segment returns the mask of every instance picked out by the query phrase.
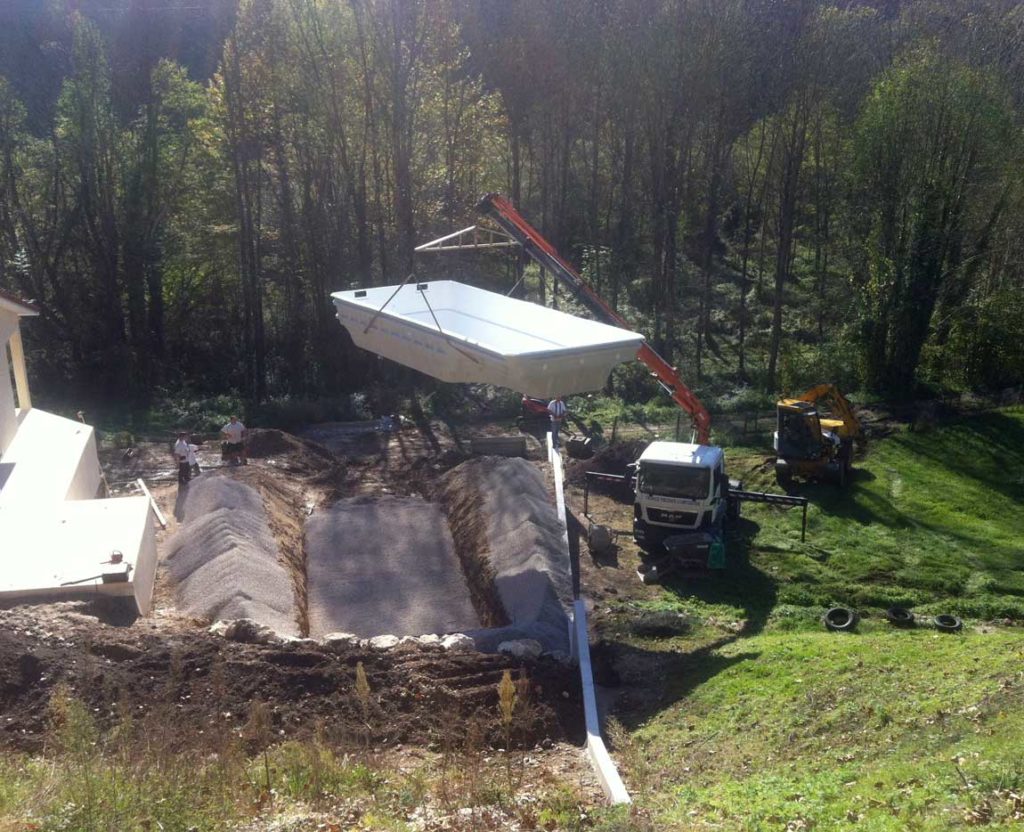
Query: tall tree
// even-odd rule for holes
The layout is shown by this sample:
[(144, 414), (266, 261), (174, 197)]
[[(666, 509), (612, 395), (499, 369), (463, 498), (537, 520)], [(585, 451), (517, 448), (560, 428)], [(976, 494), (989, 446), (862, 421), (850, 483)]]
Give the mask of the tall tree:
[(866, 220), (861, 233), (867, 262), (861, 290), (867, 307), (868, 383), (875, 387), (909, 395), (913, 391), (922, 350), (929, 336), (936, 305), (944, 289), (971, 274), (972, 264), (986, 255), (1003, 220), (1008, 197), (1006, 176), (1007, 150), (1015, 142), (1006, 95), (988, 73), (949, 63), (931, 48), (916, 49), (882, 76), (869, 98), (857, 126), (858, 179), (861, 209)]

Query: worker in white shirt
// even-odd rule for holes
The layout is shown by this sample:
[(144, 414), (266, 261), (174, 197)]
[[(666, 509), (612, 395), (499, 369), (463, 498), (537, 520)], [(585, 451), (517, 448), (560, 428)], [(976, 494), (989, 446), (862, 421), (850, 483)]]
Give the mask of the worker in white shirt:
[(557, 396), (549, 402), (547, 407), (550, 419), (553, 446), (556, 448), (560, 447), (559, 433), (562, 422), (566, 416), (567, 410), (561, 396)]
[(237, 416), (232, 415), (228, 424), (223, 427), (221, 432), (226, 441), (225, 454), (228, 460), (236, 464), (240, 462), (244, 465), (248, 465), (247, 454), (244, 441), (247, 435), (247, 428), (238, 420)]
[(180, 432), (173, 448), (173, 455), (178, 465), (178, 484), (186, 484), (190, 481), (191, 475), (191, 469), (189, 461), (189, 456), (190, 452), (187, 432)]
[(201, 472), (197, 456), (198, 446), (190, 442), (188, 445), (188, 453), (187, 458), (192, 477), (193, 476), (198, 476)]

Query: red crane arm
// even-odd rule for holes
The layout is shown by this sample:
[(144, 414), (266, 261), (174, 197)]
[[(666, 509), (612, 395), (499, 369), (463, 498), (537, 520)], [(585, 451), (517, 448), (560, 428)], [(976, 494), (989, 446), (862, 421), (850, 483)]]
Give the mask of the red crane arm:
[[(560, 279), (583, 304), (600, 320), (613, 325), (629, 328), (629, 324), (564, 260), (547, 240), (523, 218), (507, 198), (498, 194), (487, 194), (479, 203), (478, 210), (493, 219), (507, 233), (520, 244), (529, 256)], [(709, 441), (710, 427), (710, 415), (700, 400), (684, 383), (676, 370), (649, 345), (645, 342), (638, 351), (637, 359), (644, 363), (675, 401), (692, 419), (698, 442), (705, 444)]]

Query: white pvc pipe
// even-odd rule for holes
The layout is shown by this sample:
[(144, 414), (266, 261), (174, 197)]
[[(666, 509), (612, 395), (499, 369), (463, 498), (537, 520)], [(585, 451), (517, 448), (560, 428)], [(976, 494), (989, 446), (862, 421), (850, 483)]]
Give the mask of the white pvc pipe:
[[(601, 736), (590, 655), (585, 603), (578, 598), (574, 603), (572, 626), (571, 653), (578, 661), (583, 695), (588, 757), (609, 802), (613, 804), (630, 804), (631, 799)], [(564, 491), (564, 476), (561, 457), (553, 445), (551, 432), (547, 436), (548, 458), (553, 470), (557, 511), (563, 530), (562, 536), (565, 554), (569, 558), (568, 537)]]

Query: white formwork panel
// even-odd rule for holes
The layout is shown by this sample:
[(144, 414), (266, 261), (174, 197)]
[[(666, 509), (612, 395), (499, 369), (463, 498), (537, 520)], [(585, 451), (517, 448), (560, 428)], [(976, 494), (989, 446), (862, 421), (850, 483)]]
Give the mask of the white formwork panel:
[(614, 366), (634, 359), (644, 339), (636, 333), (453, 281), (435, 281), (332, 293), (339, 321), (350, 333), (357, 346), (447, 382), (475, 382), (507, 387), (538, 398), (600, 390)]
[[(134, 598), (140, 614), (149, 614), (156, 569), (156, 546), (148, 497), (136, 496), (93, 500), (73, 500), (37, 506), (34, 513), (25, 505), (0, 505), (0, 601), (71, 597), (96, 594)], [(122, 552), (123, 563), (130, 567), (126, 581), (105, 583), (100, 576), (111, 570), (110, 559), (114, 550)]]

